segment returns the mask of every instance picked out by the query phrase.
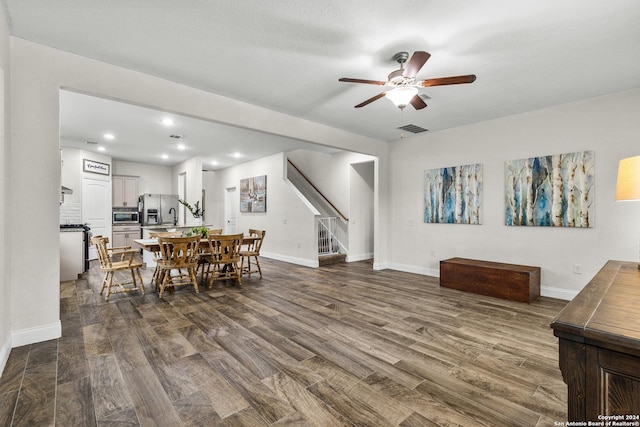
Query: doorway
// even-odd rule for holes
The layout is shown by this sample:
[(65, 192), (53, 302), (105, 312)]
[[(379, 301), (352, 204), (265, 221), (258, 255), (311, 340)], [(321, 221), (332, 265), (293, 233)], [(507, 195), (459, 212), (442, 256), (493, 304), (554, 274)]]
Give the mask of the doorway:
[(350, 219), (349, 230), (349, 260), (352, 261), (370, 259), (374, 258), (374, 201), (375, 167), (374, 161), (369, 161), (365, 162), (351, 164), (350, 173), (350, 194), (349, 201), (350, 205), (349, 214)]
[[(110, 215), (112, 210), (111, 182), (86, 178), (82, 178), (82, 222), (88, 225), (91, 229), (91, 235), (95, 236), (100, 235), (111, 238), (112, 229), (111, 228), (112, 223)], [(89, 259), (93, 260), (97, 259), (97, 253), (94, 247), (89, 247)]]
[(237, 208), (239, 201), (236, 187), (226, 188), (224, 210), (225, 208), (225, 228), (224, 230), (225, 234), (236, 234), (236, 223), (237, 219), (236, 216)]
[[(186, 184), (187, 180), (186, 176), (186, 172), (178, 174), (178, 196), (179, 200), (186, 200)], [(180, 222), (184, 225), (186, 225), (186, 221), (187, 215), (186, 207), (182, 204), (180, 204), (179, 218), (181, 218)]]

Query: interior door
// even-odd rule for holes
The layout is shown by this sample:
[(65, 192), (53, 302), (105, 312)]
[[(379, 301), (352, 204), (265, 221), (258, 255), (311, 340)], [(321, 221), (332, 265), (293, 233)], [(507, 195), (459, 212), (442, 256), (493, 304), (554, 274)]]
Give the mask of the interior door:
[[(91, 235), (95, 236), (100, 235), (111, 238), (112, 227), (111, 214), (112, 209), (111, 188), (111, 182), (98, 180), (87, 178), (83, 178), (82, 185), (82, 222), (87, 224), (91, 229)], [(97, 259), (97, 254), (94, 247), (89, 247), (89, 260)]]
[(226, 188), (225, 199), (225, 225), (224, 234), (236, 234), (236, 214), (239, 204), (239, 202), (236, 187)]

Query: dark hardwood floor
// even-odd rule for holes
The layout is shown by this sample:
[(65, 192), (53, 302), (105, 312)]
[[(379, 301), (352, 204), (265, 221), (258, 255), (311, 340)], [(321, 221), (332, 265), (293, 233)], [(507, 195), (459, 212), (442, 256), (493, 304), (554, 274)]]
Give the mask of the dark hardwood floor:
[(114, 294), (108, 303), (97, 292), (100, 279), (96, 266), (81, 280), (60, 283), (63, 338), (13, 349), (0, 381), (0, 426), (260, 426), (308, 425), (319, 426), (549, 426), (566, 419), (566, 390), (558, 366), (558, 345), (548, 324), (567, 302), (542, 297), (530, 305), (439, 288), (438, 279), (390, 270), (373, 271), (370, 261), (333, 265), (312, 269), (262, 258), (264, 278), (245, 276), (242, 287), (223, 281), (197, 295), (192, 288), (180, 288), (161, 301), (149, 287), (150, 270), (143, 272), (148, 294)]

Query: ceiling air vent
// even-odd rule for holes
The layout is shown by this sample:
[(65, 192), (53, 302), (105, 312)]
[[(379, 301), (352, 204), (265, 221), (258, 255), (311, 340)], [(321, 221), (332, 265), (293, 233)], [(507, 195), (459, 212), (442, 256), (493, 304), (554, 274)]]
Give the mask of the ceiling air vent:
[(98, 143), (93, 141), (86, 140), (85, 142), (84, 140), (85, 144), (90, 145), (98, 145)]
[(175, 139), (180, 139), (184, 138), (184, 135), (178, 134), (173, 134), (168, 137)]
[(414, 133), (419, 133), (424, 132), (429, 130), (418, 126), (413, 124), (409, 124), (399, 127), (398, 128), (398, 129)]

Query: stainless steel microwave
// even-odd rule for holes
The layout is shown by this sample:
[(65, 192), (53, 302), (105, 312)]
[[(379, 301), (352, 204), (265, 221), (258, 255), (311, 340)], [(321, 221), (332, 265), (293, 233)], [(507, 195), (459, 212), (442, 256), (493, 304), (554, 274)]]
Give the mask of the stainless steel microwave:
[(118, 210), (114, 210), (113, 215), (112, 224), (126, 224), (139, 223), (139, 212), (135, 211)]

